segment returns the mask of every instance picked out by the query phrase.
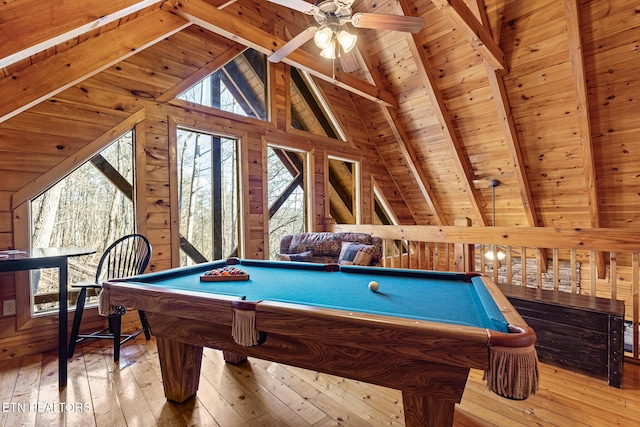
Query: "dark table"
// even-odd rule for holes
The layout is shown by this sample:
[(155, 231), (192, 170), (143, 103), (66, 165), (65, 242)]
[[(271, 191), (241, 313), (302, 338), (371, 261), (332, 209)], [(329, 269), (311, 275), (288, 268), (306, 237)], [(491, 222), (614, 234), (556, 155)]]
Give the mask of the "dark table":
[[(470, 368), (490, 370), (492, 359), (506, 353), (532, 356), (535, 375), (535, 335), (489, 278), (480, 275), (317, 264), (233, 259), (144, 275), (103, 284), (101, 299), (103, 310), (117, 304), (144, 310), (157, 341), (165, 394), (168, 399), (183, 402), (197, 392), (203, 346), (224, 350), (225, 361), (237, 363), (250, 356), (329, 373), (402, 390), (406, 426), (444, 426), (452, 424), (455, 403), (460, 401)], [(211, 269), (230, 268), (228, 264), (247, 273), (248, 280), (201, 281), (201, 275)], [(525, 383), (519, 369), (504, 376), (500, 368), (495, 368), (502, 382)], [(379, 292), (369, 291), (370, 281), (378, 281)], [(499, 361), (500, 366), (507, 365), (507, 356)]]
[(68, 257), (88, 255), (96, 252), (95, 249), (80, 247), (64, 247), (62, 248), (37, 248), (29, 250), (5, 251), (0, 251), (0, 272), (13, 272), (44, 268), (57, 268), (59, 272), (59, 342), (58, 346), (59, 370), (59, 388), (65, 387), (67, 382), (67, 345), (68, 313)]

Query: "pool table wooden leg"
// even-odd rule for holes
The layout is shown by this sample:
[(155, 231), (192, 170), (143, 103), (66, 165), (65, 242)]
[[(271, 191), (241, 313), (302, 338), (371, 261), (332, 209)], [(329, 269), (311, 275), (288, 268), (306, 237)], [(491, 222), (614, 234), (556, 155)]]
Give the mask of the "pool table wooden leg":
[(439, 427), (452, 426), (455, 406), (455, 402), (450, 400), (431, 397), (425, 394), (402, 391), (403, 401), (403, 406), (405, 417), (405, 427)]
[(195, 395), (198, 389), (200, 376), (203, 347), (188, 344), (157, 336), (156, 339), (165, 394), (166, 399), (181, 403)]
[(243, 355), (236, 353), (223, 350), (223, 358), (226, 363), (237, 364), (238, 364), (246, 360), (248, 358), (244, 355)]

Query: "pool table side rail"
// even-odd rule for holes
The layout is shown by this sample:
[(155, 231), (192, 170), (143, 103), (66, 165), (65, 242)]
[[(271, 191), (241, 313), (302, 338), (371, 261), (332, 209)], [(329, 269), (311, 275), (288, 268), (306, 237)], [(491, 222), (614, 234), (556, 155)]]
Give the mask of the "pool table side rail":
[(486, 276), (482, 276), (481, 279), (496, 304), (508, 323), (509, 333), (504, 333), (488, 330), (490, 346), (519, 347), (527, 347), (535, 344), (537, 338), (534, 330), (530, 327), (500, 289), (491, 279)]
[[(480, 328), (393, 317), (271, 301), (264, 301), (256, 304), (256, 322), (258, 329), (281, 335), (296, 335), (302, 338), (320, 340), (335, 345), (348, 342), (352, 345), (366, 350), (388, 352), (434, 362), (446, 362), (453, 365), (484, 369), (488, 368), (488, 353), (489, 331)], [(111, 305), (121, 305), (150, 312), (221, 325), (231, 328), (233, 319), (232, 308), (233, 303), (239, 301), (238, 297), (171, 289), (144, 283), (126, 282), (107, 282), (102, 286)], [(320, 337), (319, 331), (324, 331)]]

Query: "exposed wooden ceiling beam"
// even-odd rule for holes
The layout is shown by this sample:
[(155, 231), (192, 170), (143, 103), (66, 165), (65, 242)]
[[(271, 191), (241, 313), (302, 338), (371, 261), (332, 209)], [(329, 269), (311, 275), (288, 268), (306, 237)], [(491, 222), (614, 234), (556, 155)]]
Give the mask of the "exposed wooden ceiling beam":
[[(397, 118), (397, 114), (396, 110), (380, 105), (382, 113), (394, 136), (400, 151), (425, 200), (429, 206), (432, 214), (439, 225), (443, 225), (445, 216), (436, 199), (432, 197), (430, 190), (430, 185), (419, 163), (411, 142), (399, 120)], [(370, 63), (369, 58), (363, 55), (358, 52), (358, 59), (365, 68), (367, 77), (371, 79), (377, 86), (382, 86), (383, 78), (374, 66)], [(380, 156), (384, 160), (384, 156)]]
[(87, 32), (98, 28), (123, 17), (162, 1), (163, 0), (111, 0), (107, 2), (103, 0), (84, 0), (80, 9), (75, 1), (63, 1), (21, 0), (0, 5), (0, 41), (0, 68), (2, 68), (50, 48)]
[[(172, 12), (208, 30), (245, 45), (265, 54), (270, 55), (284, 45), (285, 41), (213, 6), (201, 0), (191, 0), (186, 2), (166, 2), (160, 7), (164, 10)], [(396, 107), (396, 101), (391, 93), (383, 89), (378, 88), (347, 73), (333, 72), (331, 61), (323, 61), (308, 52), (298, 49), (282, 60), (286, 63), (353, 93), (378, 103), (389, 106)]]
[[(418, 71), (423, 81), (427, 94), (430, 98), (434, 114), (438, 119), (445, 139), (448, 143), (462, 179), (463, 184), (466, 189), (471, 203), (473, 213), (474, 212), (479, 225), (486, 226), (488, 225), (484, 208), (479, 196), (478, 192), (473, 184), (474, 177), (470, 162), (466, 156), (461, 143), (456, 135), (454, 131), (455, 128), (444, 102), (444, 98), (438, 88), (436, 79), (429, 65), (427, 55), (422, 47), (422, 43), (419, 38), (419, 34), (407, 34), (406, 37), (410, 49), (417, 66)], [(403, 14), (410, 15), (410, 10), (407, 4), (406, 0), (400, 0), (399, 3)]]
[[(516, 127), (503, 78), (486, 58), (484, 62), (489, 82), (505, 139), (505, 144), (509, 152), (513, 166), (528, 226), (542, 226), (542, 222), (538, 216), (535, 201), (532, 195)], [(488, 29), (489, 25), (482, 0), (477, 0), (470, 3), (470, 7), (481, 22), (484, 27)], [(547, 271), (547, 250), (541, 247), (539, 259), (542, 271)]]
[(181, 18), (161, 10), (157, 10), (87, 40), (67, 50), (52, 56), (0, 80), (0, 123), (86, 79), (115, 64), (143, 49), (184, 28), (191, 23)]
[(506, 58), (504, 53), (492, 36), (488, 26), (483, 25), (467, 6), (463, 0), (431, 0), (434, 5), (440, 9), (467, 38), (471, 44), (495, 70), (507, 70)]
[[(567, 26), (567, 34), (576, 94), (576, 108), (578, 124), (578, 134), (582, 150), (583, 170), (586, 185), (590, 224), (591, 228), (600, 228), (599, 201), (596, 179), (596, 171), (593, 144), (591, 136), (590, 119), (583, 52), (583, 48), (580, 33), (580, 21), (577, 0), (565, 0), (565, 10)], [(605, 260), (602, 252), (597, 253), (597, 271), (600, 278), (605, 278)]]
[[(536, 207), (534, 199), (532, 195), (516, 127), (512, 113), (503, 78), (486, 59), (484, 62), (497, 111), (503, 130), (505, 141), (507, 147), (512, 161), (520, 195), (523, 205), (528, 226), (542, 226), (541, 222), (536, 212)], [(471, 8), (481, 21), (483, 26), (488, 28), (488, 21), (484, 9), (482, 0), (477, 0), (471, 3)]]

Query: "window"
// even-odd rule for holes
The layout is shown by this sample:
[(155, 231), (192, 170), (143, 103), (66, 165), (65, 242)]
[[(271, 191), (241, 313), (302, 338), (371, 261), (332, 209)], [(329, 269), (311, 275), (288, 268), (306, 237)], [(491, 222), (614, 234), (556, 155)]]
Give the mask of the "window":
[(252, 49), (247, 49), (208, 77), (178, 96), (179, 99), (216, 108), (247, 117), (252, 117), (263, 120), (267, 120), (267, 87), (266, 56)]
[(290, 71), (291, 83), (290, 88), (291, 110), (291, 126), (297, 129), (307, 131), (317, 135), (327, 136), (333, 138), (345, 141), (346, 137), (342, 131), (311, 77), (306, 73), (290, 66)]
[(267, 188), (269, 212), (269, 254), (271, 259), (276, 259), (279, 249), (280, 241), (284, 235), (307, 231), (307, 206), (305, 186), (306, 182), (306, 173), (307, 153), (276, 147), (268, 146), (267, 151)]
[(359, 173), (359, 163), (354, 161), (330, 156), (328, 158), (328, 188), (329, 194), (330, 216), (339, 224), (355, 224), (360, 223), (360, 218)]
[[(104, 249), (119, 237), (135, 231), (133, 193), (134, 167), (133, 144), (133, 132), (131, 131), (119, 138), (103, 150), (30, 202), (31, 218), (30, 231), (31, 247), (42, 247), (86, 246), (96, 248), (96, 254), (79, 259), (73, 258), (69, 260), (69, 283), (93, 280), (99, 259)], [(36, 314), (58, 309), (58, 274), (57, 269), (32, 270), (31, 280), (34, 302), (33, 309)], [(75, 304), (76, 291), (72, 288), (69, 295), (71, 304)], [(93, 297), (89, 302), (95, 302), (97, 298)]]
[(388, 203), (382, 192), (374, 180), (373, 188), (374, 194), (374, 224), (379, 225), (397, 225), (398, 221)]
[(240, 196), (238, 144), (237, 140), (179, 128), (177, 135), (179, 197), (179, 221), (181, 256), (181, 265), (186, 265), (220, 259), (238, 255), (240, 224), (240, 209), (239, 204)]

